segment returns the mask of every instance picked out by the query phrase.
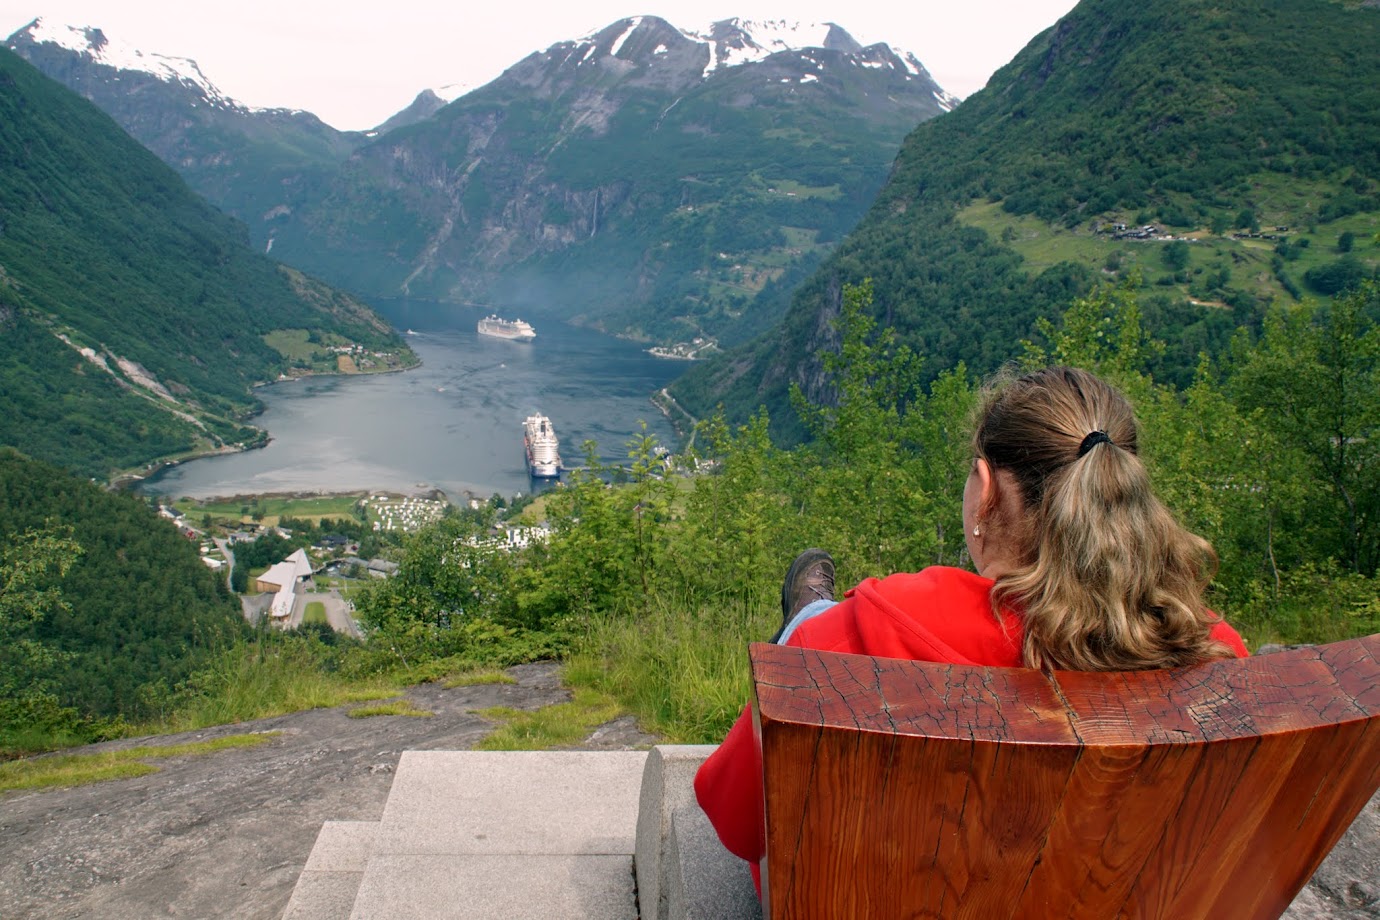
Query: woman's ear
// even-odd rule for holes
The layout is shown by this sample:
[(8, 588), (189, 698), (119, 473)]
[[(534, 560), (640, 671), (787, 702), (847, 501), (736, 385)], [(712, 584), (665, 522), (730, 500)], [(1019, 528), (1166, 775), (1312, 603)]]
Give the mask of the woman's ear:
[(978, 457), (975, 461), (975, 472), (977, 476), (979, 485), (978, 508), (981, 517), (986, 517), (996, 505), (998, 486), (991, 466), (985, 459)]

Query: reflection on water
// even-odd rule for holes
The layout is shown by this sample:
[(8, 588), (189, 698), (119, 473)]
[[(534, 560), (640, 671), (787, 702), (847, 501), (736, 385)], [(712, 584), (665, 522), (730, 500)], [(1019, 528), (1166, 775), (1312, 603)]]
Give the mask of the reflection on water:
[(367, 489), (409, 492), (436, 487), (457, 500), (464, 493), (509, 495), (534, 489), (524, 463), (521, 426), (525, 416), (538, 412), (550, 417), (560, 439), (565, 467), (583, 465), (582, 442), (593, 440), (604, 463), (625, 461), (628, 442), (643, 420), (664, 445), (674, 446), (672, 429), (648, 398), (684, 369), (684, 364), (653, 358), (634, 344), (546, 319), (530, 318), (539, 333), (535, 342), (521, 343), (478, 336), (474, 326), (483, 309), (434, 304), (380, 303), (378, 308), (397, 328), (409, 330), (408, 341), (424, 362), (419, 370), (378, 376), (308, 378), (266, 386), (258, 392), (267, 409), (254, 423), (270, 431), (271, 443), (261, 450), (201, 459), (168, 469), (140, 486), (141, 492), (192, 497), (294, 491), (347, 491)]

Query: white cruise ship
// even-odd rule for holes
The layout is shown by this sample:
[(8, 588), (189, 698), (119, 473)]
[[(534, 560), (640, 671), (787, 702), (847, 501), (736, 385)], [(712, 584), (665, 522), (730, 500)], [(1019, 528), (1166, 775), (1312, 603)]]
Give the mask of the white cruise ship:
[(477, 330), (479, 334), (488, 336), (521, 341), (530, 341), (536, 337), (535, 331), (529, 323), (520, 319), (508, 320), (501, 318), (496, 315), (491, 315), (478, 322)]
[(542, 415), (538, 414), (527, 417), (524, 423), (524, 443), (526, 460), (531, 478), (559, 479), (561, 465), (559, 453), (559, 442), (549, 419)]

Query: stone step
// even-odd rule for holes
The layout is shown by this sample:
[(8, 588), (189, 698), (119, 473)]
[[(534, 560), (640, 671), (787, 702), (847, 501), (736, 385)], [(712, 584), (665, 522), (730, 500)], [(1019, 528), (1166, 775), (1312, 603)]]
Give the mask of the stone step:
[(693, 781), (698, 768), (716, 748), (708, 745), (658, 745), (649, 751), (642, 779), (635, 860), (638, 900), (642, 920), (761, 920), (762, 912), (747, 863), (731, 855), (722, 845), (708, 819), (695, 800)]
[(378, 826), (377, 822), (357, 821), (328, 821), (323, 824), (283, 915), (283, 920), (348, 920), (363, 876), (374, 836)]
[(384, 918), (390, 920), (464, 918), (471, 920), (567, 917), (594, 920), (637, 920), (633, 865), (640, 784), (647, 752), (474, 752), (404, 751), (380, 822), (330, 822), (324, 826), (284, 916), (286, 920), (330, 920)]
[(354, 920), (550, 920), (637, 920), (631, 855), (575, 855), (535, 854), (486, 855), (470, 854), (382, 856), (372, 857), (350, 916)]
[(403, 752), (374, 842), (373, 855), (518, 854), (632, 854), (645, 751), (597, 752), (557, 751), (532, 752), (408, 751)]

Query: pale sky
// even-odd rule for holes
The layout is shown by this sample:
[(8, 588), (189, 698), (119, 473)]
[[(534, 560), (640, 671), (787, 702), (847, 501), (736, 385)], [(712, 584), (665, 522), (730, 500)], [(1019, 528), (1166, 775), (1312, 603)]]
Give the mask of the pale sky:
[(111, 40), (133, 45), (143, 52), (194, 59), (205, 76), (225, 94), (247, 106), (304, 108), (340, 130), (373, 127), (404, 107), (423, 89), (455, 84), (478, 87), (532, 52), (584, 36), (629, 15), (658, 15), (684, 30), (705, 31), (711, 22), (729, 18), (837, 23), (865, 45), (880, 41), (914, 53), (944, 90), (961, 97), (972, 94), (1034, 37), (1074, 7), (1075, 0), (806, 0), (613, 0), (530, 0), (526, 3), (420, 0), (368, 4), (339, 0), (241, 0), (217, 4), (165, 0), (0, 0), (0, 37), (6, 37), (38, 16), (53, 24), (100, 27)]

